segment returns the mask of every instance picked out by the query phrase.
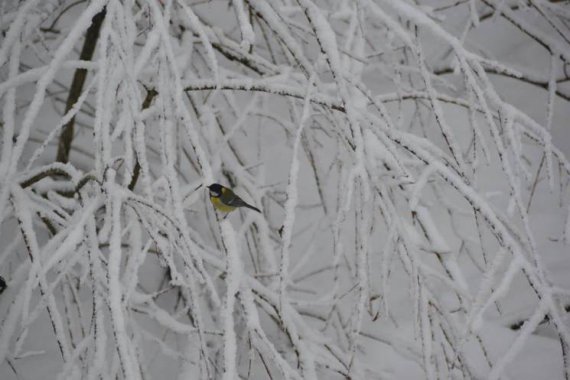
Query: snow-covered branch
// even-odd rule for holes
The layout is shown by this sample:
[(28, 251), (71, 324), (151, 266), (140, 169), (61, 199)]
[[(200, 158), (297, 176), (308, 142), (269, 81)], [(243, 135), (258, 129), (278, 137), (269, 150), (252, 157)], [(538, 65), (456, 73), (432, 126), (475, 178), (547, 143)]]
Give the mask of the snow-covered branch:
[[(0, 372), (3, 378), (196, 378), (203, 379), (430, 378), (570, 378), (567, 256), (570, 227), (568, 104), (570, 100), (570, 5), (563, 1), (436, 0), (428, 2), (405, 0), (232, 0), (143, 0), (139, 1), (7, 0), (0, 4), (0, 243), (0, 307)], [(228, 187), (262, 213), (242, 208), (227, 215), (212, 208), (206, 187), (215, 182)], [(32, 356), (41, 356), (50, 366), (35, 365)]]

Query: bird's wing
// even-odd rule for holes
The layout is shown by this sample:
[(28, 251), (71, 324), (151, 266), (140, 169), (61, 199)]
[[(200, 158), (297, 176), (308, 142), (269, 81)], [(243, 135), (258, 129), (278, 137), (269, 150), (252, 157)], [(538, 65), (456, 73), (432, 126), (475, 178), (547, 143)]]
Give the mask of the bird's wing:
[(254, 210), (260, 213), (262, 212), (257, 208), (249, 204), (242, 200), (239, 196), (235, 195), (234, 197), (229, 204), (234, 207), (246, 207)]
[(232, 194), (230, 198), (229, 196), (226, 201), (226, 204), (230, 205), (234, 207), (242, 207), (246, 205), (246, 202), (244, 201), (238, 196), (234, 194)]
[(230, 193), (224, 194), (223, 202), (227, 205), (229, 205), (233, 207), (246, 207), (252, 209), (261, 213), (261, 211), (257, 208), (247, 203), (234, 193), (232, 191), (231, 195)]

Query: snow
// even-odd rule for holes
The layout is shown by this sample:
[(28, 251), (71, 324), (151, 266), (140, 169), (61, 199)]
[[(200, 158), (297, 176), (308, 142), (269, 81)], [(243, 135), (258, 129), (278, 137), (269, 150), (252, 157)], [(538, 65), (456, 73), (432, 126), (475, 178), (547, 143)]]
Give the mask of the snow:
[(126, 317), (124, 312), (122, 294), (122, 284), (120, 278), (120, 272), (122, 256), (121, 239), (121, 222), (120, 217), (122, 200), (119, 192), (115, 192), (114, 183), (115, 177), (112, 168), (108, 175), (107, 182), (107, 193), (113, 194), (111, 208), (112, 216), (111, 233), (109, 250), (108, 269), (109, 305), (111, 312), (111, 318), (113, 325), (113, 333), (116, 343), (122, 370), (125, 377), (131, 379), (141, 378), (138, 368), (134, 363), (133, 355), (126, 328)]
[[(36, 91), (28, 110), (26, 113), (20, 129), (20, 133), (16, 142), (12, 156), (12, 165), (8, 175), (13, 175), (16, 169), (15, 164), (19, 159), (22, 153), (34, 121), (39, 113), (41, 105), (44, 100), (47, 87), (52, 81), (56, 73), (56, 71), (72, 48), (77, 39), (81, 36), (83, 31), (87, 29), (93, 16), (103, 8), (104, 4), (104, 0), (99, 0), (91, 3), (75, 24), (74, 27), (59, 47), (51, 63), (49, 68), (42, 76), (38, 82)], [(2, 62), (2, 54), (0, 51), (0, 62)], [(28, 4), (32, 4), (31, 0)]]
[(290, 253), (293, 229), (296, 215), (295, 211), (298, 201), (298, 193), (297, 184), (299, 173), (299, 163), (298, 154), (302, 133), (308, 122), (311, 109), (311, 96), (313, 81), (310, 80), (308, 86), (303, 108), (303, 110), (295, 136), (293, 148), (287, 189), (286, 192), (287, 199), (285, 203), (285, 215), (282, 227), (282, 244), (281, 259), (279, 271), (280, 295), (281, 299), (280, 306), (283, 310), (283, 299), (287, 297), (287, 287), (289, 284), (289, 273)]
[[(210, 67), (214, 74), (214, 78), (217, 82), (219, 79), (218, 64), (212, 45), (206, 32), (202, 24), (191, 8), (187, 6), (184, 2), (180, 1), (178, 2), (182, 7), (189, 21), (191, 26), (199, 36), (200, 39), (207, 52), (207, 56), (210, 62)], [(240, 23), (245, 22), (250, 28), (241, 27), (247, 29), (246, 31), (242, 31), (242, 33), (247, 34), (247, 40), (244, 36), (244, 42), (246, 42), (248, 47), (244, 50), (248, 50), (250, 45), (253, 43), (253, 37), (248, 34), (253, 34), (251, 27), (247, 21), (240, 18)], [(241, 17), (245, 17), (243, 14), (243, 3), (239, 0), (235, 2), (240, 4), (240, 9), (238, 13)], [(148, 40), (153, 42), (147, 50), (149, 55), (151, 50), (155, 45), (154, 41), (159, 36), (155, 34), (156, 38)]]
[(252, 26), (249, 21), (244, 9), (244, 4), (242, 0), (232, 0), (237, 16), (238, 21), (241, 31), (242, 38), (241, 45), (242, 49), (248, 51), (255, 42), (255, 35)]
[[(0, 4), (0, 243), (0, 275), (9, 285), (0, 296), (0, 379), (30, 378), (363, 379), (483, 379), (570, 378), (568, 313), (570, 225), (568, 99), (569, 6), (566, 2), (432, 1), (270, 0), (196, 1), (182, 0), (104, 1), (7, 1)], [(214, 182), (227, 186), (263, 212), (240, 208), (226, 214), (212, 208), (207, 187)], [(74, 119), (75, 126), (69, 162), (55, 162), (62, 128)], [(105, 8), (105, 17), (96, 42), (85, 37), (93, 18)], [(87, 74), (75, 104), (69, 104), (71, 82), (80, 73)], [(95, 42), (93, 59), (80, 57), (88, 42)]]
[(221, 317), (224, 321), (223, 325), (224, 329), (224, 372), (223, 379), (228, 380), (236, 378), (236, 357), (237, 353), (236, 334), (234, 327), (234, 312), (235, 298), (239, 290), (242, 274), (240, 255), (234, 231), (228, 220), (223, 220), (220, 224), (221, 231), (223, 238), (223, 242), (226, 248), (227, 260), (226, 274), (227, 278), (226, 285), (226, 295)]

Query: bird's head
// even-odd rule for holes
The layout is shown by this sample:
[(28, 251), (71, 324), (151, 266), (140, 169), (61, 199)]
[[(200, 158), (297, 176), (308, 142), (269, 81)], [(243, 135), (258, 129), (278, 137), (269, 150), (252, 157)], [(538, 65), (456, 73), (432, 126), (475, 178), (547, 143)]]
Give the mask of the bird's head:
[(222, 186), (219, 184), (215, 183), (208, 186), (208, 187), (210, 194), (210, 196), (218, 197), (222, 195)]

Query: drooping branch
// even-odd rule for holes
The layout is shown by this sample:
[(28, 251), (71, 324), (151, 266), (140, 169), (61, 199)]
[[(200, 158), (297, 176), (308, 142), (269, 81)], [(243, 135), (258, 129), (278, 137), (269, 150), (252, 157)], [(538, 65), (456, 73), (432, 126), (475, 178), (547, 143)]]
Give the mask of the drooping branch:
[[(89, 61), (93, 56), (99, 35), (100, 29), (106, 14), (105, 8), (93, 17), (91, 26), (87, 30), (83, 47), (80, 56), (81, 61)], [(69, 156), (74, 134), (74, 130), (75, 116), (64, 126), (59, 139), (58, 148), (56, 159), (58, 162), (67, 163), (69, 160)], [(87, 70), (80, 68), (75, 71), (73, 79), (66, 104), (65, 114), (75, 105), (81, 94), (87, 75)]]
[[(133, 191), (135, 187), (139, 177), (141, 170), (141, 166), (139, 160), (137, 159), (130, 182), (128, 186), (129, 190)], [(151, 102), (158, 93), (155, 89), (147, 89), (147, 94), (144, 100), (141, 108), (144, 110), (150, 107)]]

